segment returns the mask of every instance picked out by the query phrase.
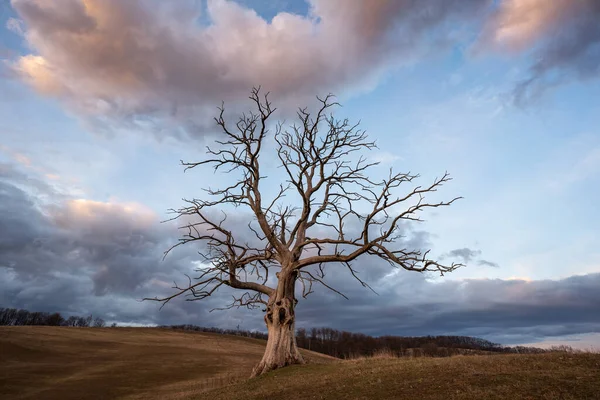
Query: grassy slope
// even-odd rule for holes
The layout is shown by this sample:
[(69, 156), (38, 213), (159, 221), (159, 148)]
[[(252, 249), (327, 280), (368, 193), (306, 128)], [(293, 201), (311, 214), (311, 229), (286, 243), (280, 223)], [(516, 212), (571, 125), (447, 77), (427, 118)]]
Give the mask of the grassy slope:
[[(252, 366), (260, 360), (266, 342), (260, 340), (216, 334), (178, 332), (166, 330), (141, 328), (114, 328), (0, 327), (0, 399), (125, 399), (183, 399), (203, 392), (230, 379), (241, 379), (249, 376)], [(323, 362), (331, 362), (331, 357), (309, 352), (303, 352), (310, 359)]]
[[(303, 352), (314, 364), (286, 368), (252, 380), (245, 380), (251, 368), (261, 357), (265, 342), (241, 337), (140, 328), (99, 329), (39, 327), (0, 327), (0, 399), (206, 399), (384, 399), (600, 399), (600, 354), (571, 354), (466, 356), (438, 359), (425, 358), (405, 359), (367, 359), (341, 362), (315, 353)], [(224, 377), (245, 381), (218, 389), (212, 389), (225, 383)]]
[[(263, 399), (434, 399), (446, 400), (459, 399), (564, 399), (600, 399), (600, 354), (583, 354), (575, 355), (555, 354), (531, 355), (459, 356), (448, 358), (384, 359), (368, 359), (340, 362), (332, 364), (297, 366), (287, 368), (244, 382), (207, 392), (211, 400), (234, 399), (238, 400)], [(197, 395), (193, 399), (205, 398)]]

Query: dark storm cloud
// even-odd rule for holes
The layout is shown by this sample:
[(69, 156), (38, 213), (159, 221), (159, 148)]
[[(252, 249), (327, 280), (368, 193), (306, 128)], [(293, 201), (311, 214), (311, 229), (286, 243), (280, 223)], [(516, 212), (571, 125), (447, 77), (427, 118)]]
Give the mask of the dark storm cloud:
[(332, 294), (321, 294), (300, 303), (298, 310), (301, 326), (329, 326), (339, 329), (361, 332), (373, 335), (464, 335), (477, 336), (503, 343), (524, 343), (538, 341), (545, 337), (581, 333), (600, 333), (600, 319), (597, 311), (600, 307), (600, 293), (597, 288), (600, 283), (600, 274), (577, 276), (555, 281), (485, 280), (431, 282), (424, 275), (401, 271), (395, 275), (383, 277), (379, 282), (370, 282), (380, 295), (361, 290), (360, 285), (345, 284), (335, 288), (345, 290), (351, 300), (336, 297)]
[[(222, 290), (215, 296), (200, 302), (186, 302), (181, 299), (174, 300), (160, 311), (158, 302), (139, 302), (141, 298), (172, 294), (172, 281), (185, 284), (185, 274), (194, 271), (197, 246), (180, 247), (161, 262), (162, 253), (178, 235), (173, 226), (159, 224), (157, 216), (140, 205), (92, 202), (55, 197), (51, 187), (25, 175), (9, 165), (2, 165), (0, 175), (0, 306), (43, 311), (57, 311), (67, 314), (93, 314), (111, 321), (162, 324), (192, 324), (229, 328), (264, 329), (260, 311), (237, 310), (208, 312), (214, 308), (223, 307), (231, 301), (232, 289)], [(431, 276), (392, 268), (384, 262), (364, 257), (353, 263), (358, 275), (372, 287), (377, 294), (361, 286), (343, 265), (333, 264), (326, 268), (326, 282), (348, 296), (347, 300), (317, 284), (315, 293), (299, 302), (297, 313), (299, 327), (325, 326), (375, 335), (473, 335), (503, 343), (523, 343), (537, 341), (548, 336), (600, 332), (600, 320), (597, 311), (600, 306), (600, 273), (551, 281), (493, 280), (447, 280), (451, 275), (433, 281)], [(428, 233), (407, 227), (404, 246), (419, 248), (431, 247)], [(232, 215), (228, 222), (232, 228), (246, 221), (243, 215)], [(43, 192), (52, 202), (39, 203), (37, 193)], [(455, 255), (470, 256), (478, 251), (458, 251)]]
[[(85, 306), (85, 302), (108, 295), (125, 296), (131, 300), (142, 297), (141, 292), (146, 291), (145, 295), (152, 295), (170, 285), (173, 276), (189, 272), (192, 252), (181, 252), (162, 263), (162, 252), (167, 249), (176, 232), (172, 227), (161, 225), (152, 213), (135, 204), (127, 205), (60, 198), (48, 185), (42, 185), (35, 179), (26, 178), (24, 174), (8, 165), (2, 165), (0, 176), (0, 269), (3, 275), (2, 301), (5, 306), (44, 307), (56, 306), (61, 310)], [(41, 193), (52, 199), (47, 205), (34, 200)]]
[[(16, 307), (42, 311), (56, 311), (68, 314), (93, 314), (111, 320), (126, 322), (168, 324), (189, 323), (233, 327), (249, 316), (242, 312), (208, 313), (211, 309), (225, 306), (231, 302), (232, 290), (221, 290), (216, 296), (201, 303), (176, 300), (159, 312), (159, 303), (138, 301), (144, 297), (165, 296), (173, 293), (173, 282), (183, 285), (187, 283), (186, 274), (193, 276), (197, 265), (193, 262), (202, 259), (197, 253), (201, 248), (192, 244), (175, 250), (163, 261), (163, 254), (175, 241), (179, 234), (174, 224), (159, 224), (160, 218), (151, 211), (138, 204), (106, 203), (87, 200), (78, 200), (58, 194), (51, 186), (18, 170), (14, 165), (0, 163), (0, 305), (4, 307)], [(246, 227), (247, 219), (244, 215), (231, 214), (225, 223), (227, 228)], [(258, 316), (252, 328), (262, 327)], [(239, 240), (253, 239), (242, 235)]]
[[(76, 201), (63, 207), (51, 207), (44, 215), (25, 191), (4, 182), (0, 182), (2, 238), (0, 240), (2, 251), (1, 265), (10, 267), (20, 276), (27, 277), (51, 274), (58, 271), (67, 271), (79, 268), (83, 270), (91, 266), (97, 266), (93, 280), (97, 291), (101, 292), (108, 286), (125, 290), (132, 288), (152, 274), (155, 263), (148, 263), (148, 249), (159, 247), (163, 239), (159, 239), (160, 232), (144, 229), (136, 225), (137, 221), (129, 219), (117, 208), (108, 211), (101, 203)], [(88, 213), (93, 213), (97, 219), (90, 219)], [(107, 275), (113, 276), (109, 281)]]

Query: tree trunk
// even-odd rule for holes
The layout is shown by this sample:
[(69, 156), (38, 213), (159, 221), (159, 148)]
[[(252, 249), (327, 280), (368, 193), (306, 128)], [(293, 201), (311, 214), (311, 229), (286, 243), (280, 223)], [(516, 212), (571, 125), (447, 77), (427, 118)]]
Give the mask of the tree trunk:
[(268, 329), (268, 339), (266, 349), (262, 359), (254, 368), (251, 376), (254, 377), (273, 370), (290, 365), (297, 364), (303, 364), (304, 360), (298, 349), (295, 334), (295, 314), (294, 310), (297, 301), (294, 296), (295, 274), (290, 276), (281, 276), (276, 292), (270, 297), (264, 319)]

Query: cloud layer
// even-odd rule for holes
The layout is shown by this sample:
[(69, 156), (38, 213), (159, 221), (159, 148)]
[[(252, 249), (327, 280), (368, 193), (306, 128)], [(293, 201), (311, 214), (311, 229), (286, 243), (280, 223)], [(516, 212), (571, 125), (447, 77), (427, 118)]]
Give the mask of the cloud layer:
[(600, 4), (595, 0), (560, 0), (549, 2), (542, 0), (503, 0), (497, 3), (486, 0), (438, 0), (406, 1), (378, 0), (367, 2), (335, 0), (310, 0), (306, 16), (281, 11), (268, 21), (246, 6), (227, 0), (208, 0), (204, 9), (195, 2), (159, 3), (136, 0), (12, 0), (12, 5), (24, 23), (11, 18), (8, 29), (24, 36), (33, 52), (14, 61), (11, 69), (42, 94), (59, 98), (96, 127), (115, 130), (121, 127), (153, 127), (158, 135), (204, 134), (211, 123), (215, 105), (224, 100), (233, 104), (246, 97), (251, 87), (261, 85), (275, 94), (280, 105), (291, 110), (316, 95), (331, 92), (341, 93), (374, 86), (383, 71), (456, 44), (466, 49), (474, 43), (480, 52), (504, 51), (511, 54), (525, 53), (531, 57), (530, 69), (515, 84), (512, 96), (516, 104), (525, 105), (538, 98), (548, 89), (566, 82), (598, 78), (600, 65)]
[[(162, 261), (162, 253), (177, 236), (175, 227), (158, 223), (157, 215), (138, 204), (105, 203), (58, 196), (48, 184), (23, 174), (10, 164), (0, 164), (0, 304), (5, 307), (17, 307), (40, 311), (57, 311), (67, 314), (94, 314), (112, 321), (165, 324), (188, 323), (229, 328), (239, 325), (246, 329), (264, 329), (260, 312), (243, 310), (209, 313), (211, 309), (229, 304), (232, 293), (224, 289), (215, 296), (200, 302), (172, 301), (160, 312), (158, 303), (137, 301), (142, 298), (171, 293), (172, 282), (186, 280), (184, 274), (193, 272), (198, 258), (194, 246), (179, 248)], [(303, 327), (324, 326), (376, 335), (394, 334), (399, 335), (457, 334), (479, 336), (502, 343), (530, 343), (552, 336), (600, 332), (597, 310), (600, 305), (600, 274), (577, 276), (555, 281), (496, 280), (432, 280), (429, 276), (390, 268), (386, 263), (364, 257), (355, 264), (361, 278), (371, 285), (378, 295), (364, 288), (341, 266), (332, 265), (326, 269), (328, 284), (348, 295), (349, 301), (321, 287), (298, 304), (298, 326)], [(410, 245), (423, 248), (427, 243), (428, 234), (416, 231)], [(452, 255), (473, 260), (481, 252), (468, 249), (458, 249)], [(43, 204), (36, 200), (41, 193), (49, 199)], [(231, 218), (232, 223), (246, 224), (246, 220)]]
[[(429, 281), (422, 275), (399, 271), (371, 283), (378, 292), (378, 296), (363, 292), (359, 286), (343, 285), (342, 289), (349, 295), (350, 300), (328, 296), (326, 300), (314, 298), (300, 304), (298, 312), (307, 326), (333, 326), (338, 329), (363, 332), (374, 335), (396, 334), (401, 335), (438, 335), (457, 334), (483, 337), (501, 343), (521, 343), (541, 341), (544, 337), (588, 333), (600, 333), (600, 322), (595, 315), (600, 302), (600, 297), (593, 288), (600, 283), (600, 274), (592, 274), (553, 281), (548, 280), (536, 281), (491, 279)], [(321, 309), (326, 302), (327, 310)]]
[[(117, 130), (123, 127), (155, 128), (156, 135), (192, 134), (204, 135), (221, 100), (236, 104), (257, 83), (274, 93), (277, 107), (304, 105), (308, 97), (328, 92), (349, 92), (372, 87), (386, 70), (460, 43), (460, 49), (475, 44), (486, 53), (503, 52), (511, 58), (521, 54), (528, 67), (512, 93), (518, 104), (527, 103), (550, 87), (570, 81), (598, 77), (600, 31), (598, 2), (591, 0), (545, 2), (541, 0), (455, 0), (385, 1), (311, 0), (306, 16), (282, 12), (267, 20), (232, 1), (209, 0), (204, 8), (194, 7), (195, 1), (167, 2), (136, 0), (11, 0), (20, 19), (9, 20), (10, 34), (24, 35), (29, 53), (10, 61), (12, 71), (42, 94), (60, 100), (94, 126)], [(144, 323), (185, 323), (263, 329), (261, 315), (244, 311), (209, 313), (210, 309), (228, 304), (230, 292), (225, 291), (204, 302), (188, 303), (176, 300), (159, 312), (157, 304), (136, 302), (143, 297), (169, 293), (173, 280), (179, 281), (196, 266), (195, 247), (179, 249), (162, 262), (162, 253), (178, 235), (172, 226), (158, 224), (159, 218), (141, 205), (77, 199), (57, 192), (48, 180), (23, 174), (10, 164), (0, 164), (0, 297), (1, 305), (78, 314), (94, 313), (106, 319)], [(436, 281), (425, 275), (390, 270), (388, 266), (363, 258), (355, 267), (379, 295), (366, 291), (344, 271), (328, 268), (328, 283), (350, 296), (347, 301), (323, 289), (299, 303), (299, 326), (325, 326), (380, 335), (462, 334), (480, 336), (503, 343), (532, 342), (549, 336), (600, 332), (600, 323), (597, 319), (599, 274), (548, 281), (502, 280)], [(495, 267), (496, 263), (481, 259), (481, 251), (462, 247), (446, 254), (463, 262)], [(413, 246), (427, 245), (427, 232), (413, 232)], [(23, 167), (31, 163), (25, 156), (14, 155)], [(231, 223), (244, 223), (243, 215), (232, 219)]]
[(214, 107), (224, 101), (235, 103), (246, 97), (251, 87), (260, 85), (274, 93), (280, 106), (292, 110), (317, 94), (332, 92), (341, 93), (374, 86), (383, 71), (456, 44), (467, 49), (473, 42), (481, 52), (505, 51), (509, 54), (526, 53), (532, 58), (529, 70), (515, 85), (513, 97), (517, 104), (527, 104), (554, 86), (574, 80), (598, 78), (600, 61), (600, 4), (595, 0), (560, 0), (549, 2), (542, 0), (503, 0), (497, 3), (486, 0), (443, 0), (349, 2), (341, 0), (310, 0), (306, 16), (281, 11), (268, 21), (249, 8), (229, 0), (208, 0), (204, 9), (197, 2), (160, 3), (137, 0), (12, 0), (12, 5), (24, 23), (12, 19), (8, 28), (24, 36), (32, 52), (12, 62), (12, 70), (42, 94), (61, 99), (96, 127), (115, 130), (121, 127), (156, 128), (157, 135), (204, 134), (211, 125)]
[(13, 69), (42, 94), (62, 99), (78, 112), (90, 119), (107, 123), (116, 120), (136, 125), (154, 122), (156, 118), (174, 118), (189, 129), (199, 129), (211, 119), (214, 109), (222, 100), (231, 101), (246, 97), (253, 86), (261, 85), (283, 102), (294, 100), (293, 108), (301, 104), (297, 101), (316, 95), (368, 85), (391, 63), (406, 61), (428, 48), (431, 53), (446, 44), (450, 22), (473, 18), (486, 2), (479, 0), (441, 1), (437, 0), (348, 2), (340, 0), (311, 0), (309, 15), (303, 16), (280, 12), (268, 22), (251, 10), (231, 1), (209, 0), (206, 9), (208, 25), (198, 23), (201, 10), (180, 3), (168, 6), (137, 0), (13, 0), (12, 5), (26, 25), (25, 37), (34, 52), (17, 60)]
[[(123, 297), (134, 303), (137, 295), (150, 283), (159, 291), (165, 286), (169, 287), (172, 275), (181, 275), (183, 270), (189, 263), (189, 253), (182, 253), (161, 263), (161, 254), (168, 246), (171, 231), (167, 227), (159, 225), (156, 215), (139, 204), (106, 203), (66, 198), (55, 193), (52, 187), (36, 179), (30, 178), (7, 164), (0, 164), (0, 273), (4, 276), (0, 299), (3, 305), (17, 304), (26, 308), (53, 307), (60, 311), (84, 310), (98, 299), (109, 293), (116, 299)], [(42, 196), (49, 199), (45, 204), (33, 200)], [(103, 306), (96, 306), (94, 311), (98, 311)], [(110, 312), (110, 308), (101, 313)]]

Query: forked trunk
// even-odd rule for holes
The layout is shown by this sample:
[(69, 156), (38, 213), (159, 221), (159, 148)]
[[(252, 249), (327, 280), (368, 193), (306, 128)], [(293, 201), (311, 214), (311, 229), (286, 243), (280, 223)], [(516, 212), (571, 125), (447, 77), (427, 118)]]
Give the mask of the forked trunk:
[(304, 360), (297, 347), (295, 333), (295, 312), (294, 312), (296, 300), (294, 296), (294, 289), (295, 279), (289, 276), (284, 282), (280, 282), (277, 290), (269, 300), (265, 316), (264, 318), (268, 329), (268, 339), (266, 349), (262, 359), (255, 367), (252, 373), (252, 377), (258, 376), (269, 371), (294, 364), (303, 364)]

